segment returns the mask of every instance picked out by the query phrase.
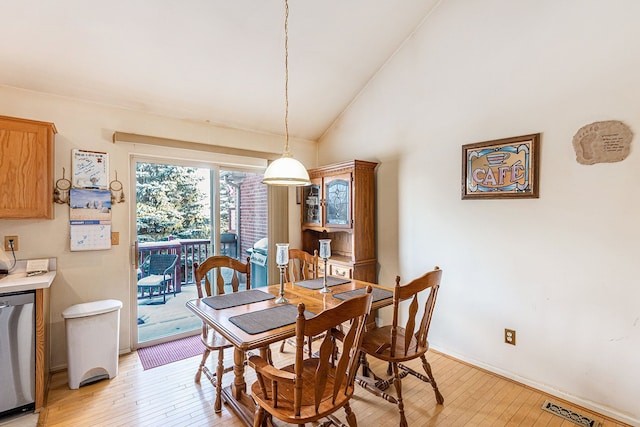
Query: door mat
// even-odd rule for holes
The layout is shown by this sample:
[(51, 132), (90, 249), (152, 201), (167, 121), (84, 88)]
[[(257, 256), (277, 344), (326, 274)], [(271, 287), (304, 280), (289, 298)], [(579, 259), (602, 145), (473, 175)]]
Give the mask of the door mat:
[(150, 369), (177, 361), (203, 354), (205, 348), (201, 341), (200, 336), (198, 335), (139, 349), (137, 351), (144, 370)]
[(542, 409), (558, 416), (564, 419), (574, 423), (580, 426), (589, 427), (599, 427), (601, 423), (589, 417), (575, 412), (565, 408), (557, 404), (551, 402), (547, 400), (542, 404)]

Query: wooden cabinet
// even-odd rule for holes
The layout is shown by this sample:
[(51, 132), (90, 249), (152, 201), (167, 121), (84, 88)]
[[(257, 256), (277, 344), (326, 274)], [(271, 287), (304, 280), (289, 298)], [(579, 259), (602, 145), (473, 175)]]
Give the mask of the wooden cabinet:
[(35, 379), (35, 412), (38, 412), (45, 407), (46, 394), (48, 389), (49, 377), (49, 364), (50, 356), (49, 333), (49, 288), (36, 289), (35, 302), (35, 338), (36, 342)]
[(353, 224), (351, 195), (352, 193), (352, 183), (353, 175), (350, 173), (343, 173), (333, 176), (315, 178), (311, 179), (312, 184), (302, 188), (304, 202), (302, 214), (303, 227), (312, 228), (352, 229)]
[[(302, 188), (301, 212), (302, 242), (303, 249), (310, 253), (319, 248), (319, 240), (325, 238), (331, 239), (331, 249), (332, 255), (327, 264), (330, 275), (351, 278), (377, 283), (376, 243), (375, 232), (375, 169), (378, 163), (354, 160), (309, 170), (312, 185)], [(324, 264), (320, 261), (320, 270), (324, 272)]]
[(54, 136), (56, 132), (55, 124), (50, 123), (0, 116), (0, 187), (2, 191), (0, 195), (0, 219), (30, 219), (37, 218), (53, 219), (53, 201)]

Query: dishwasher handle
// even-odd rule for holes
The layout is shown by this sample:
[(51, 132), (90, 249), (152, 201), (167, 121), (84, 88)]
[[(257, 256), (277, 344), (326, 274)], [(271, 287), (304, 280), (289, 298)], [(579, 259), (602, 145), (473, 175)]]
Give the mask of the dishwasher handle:
[(34, 291), (24, 291), (17, 293), (0, 295), (0, 309), (9, 308), (26, 304), (33, 304), (35, 300), (35, 295)]

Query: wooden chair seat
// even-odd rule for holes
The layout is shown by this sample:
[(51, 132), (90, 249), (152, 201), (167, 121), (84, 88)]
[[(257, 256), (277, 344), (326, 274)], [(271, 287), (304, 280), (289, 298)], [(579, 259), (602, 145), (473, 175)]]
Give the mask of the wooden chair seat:
[(233, 344), (220, 335), (208, 332), (207, 334), (201, 334), (201, 340), (205, 347), (219, 349), (223, 349), (232, 348)]
[(412, 360), (424, 353), (429, 349), (419, 346), (415, 336), (411, 333), (409, 348), (405, 355), (404, 349), (405, 337), (405, 329), (399, 327), (396, 333), (397, 339), (395, 351), (391, 352), (391, 344), (389, 338), (392, 328), (391, 324), (384, 326), (367, 330), (365, 337), (362, 344), (362, 349), (366, 354), (374, 355), (377, 359), (389, 362), (393, 361), (402, 362)]

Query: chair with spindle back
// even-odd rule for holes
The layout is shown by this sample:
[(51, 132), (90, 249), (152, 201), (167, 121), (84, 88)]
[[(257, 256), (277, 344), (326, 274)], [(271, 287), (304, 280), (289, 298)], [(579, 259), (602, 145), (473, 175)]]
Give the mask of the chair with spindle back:
[(289, 259), (289, 263), (285, 271), (285, 276), (289, 281), (294, 282), (314, 279), (318, 277), (318, 253), (316, 249), (312, 255), (302, 249), (289, 249), (288, 253)]
[[(318, 252), (316, 249), (312, 255), (302, 249), (289, 249), (288, 254), (289, 258), (289, 262), (285, 270), (285, 278), (293, 283), (300, 281), (315, 279), (318, 277)], [(287, 340), (283, 340), (279, 351), (284, 353), (285, 344), (289, 344), (295, 347), (295, 343), (293, 339), (289, 339)], [(310, 353), (312, 348), (311, 344), (313, 340), (310, 340), (308, 344), (308, 350)]]
[[(429, 347), (427, 338), (443, 270), (436, 266), (433, 270), (401, 287), (400, 278), (396, 277), (393, 300), (393, 324), (369, 330), (365, 333), (361, 349), (361, 359), (364, 377), (357, 377), (356, 382), (367, 390), (388, 401), (398, 405), (400, 416), (400, 427), (406, 427), (407, 423), (404, 411), (404, 404), (402, 394), (401, 379), (410, 374), (432, 385), (438, 405), (443, 404), (444, 400), (438, 388), (425, 354)], [(384, 379), (371, 372), (367, 360), (367, 355), (389, 363), (388, 372), (391, 378)], [(426, 376), (400, 363), (412, 360), (420, 357)], [(399, 303), (407, 300), (411, 300), (406, 314), (407, 320), (403, 327), (399, 322)], [(424, 293), (428, 293), (420, 323), (416, 326), (416, 319), (419, 308), (419, 296)], [(384, 392), (393, 383), (397, 392), (395, 397)]]
[[(263, 426), (268, 412), (272, 416), (287, 423), (302, 425), (327, 418), (337, 425), (343, 425), (332, 413), (344, 407), (348, 424), (353, 427), (357, 426), (356, 417), (350, 408), (349, 401), (354, 391), (354, 380), (357, 368), (359, 350), (372, 301), (371, 294), (372, 290), (369, 286), (365, 294), (347, 300), (336, 306), (308, 319), (304, 315), (305, 307), (303, 303), (298, 304), (298, 314), (296, 322), (296, 350), (295, 361), (292, 365), (279, 369), (260, 356), (250, 356), (249, 363), (256, 371), (257, 381), (251, 385), (252, 395), (259, 407), (254, 419), (254, 426)], [(315, 336), (324, 336), (317, 354), (312, 355), (305, 351), (305, 342)], [(337, 352), (337, 341), (342, 341), (340, 352)], [(349, 324), (343, 331), (339, 328), (342, 323)]]
[[(208, 273), (213, 269), (213, 279), (217, 290), (216, 294), (220, 295), (226, 292), (225, 285), (230, 283), (232, 292), (238, 292), (241, 284), (241, 276), (245, 276), (245, 290), (251, 289), (250, 261), (247, 257), (246, 264), (239, 260), (226, 256), (213, 256), (208, 258), (200, 265), (194, 263), (195, 279), (198, 295), (198, 299), (213, 295)], [(232, 367), (224, 368), (224, 349), (233, 347), (233, 344), (217, 333), (203, 321), (201, 339), (205, 347), (202, 359), (195, 377), (195, 382), (199, 383), (203, 372), (216, 389), (216, 398), (214, 406), (214, 412), (221, 412), (221, 400), (222, 378), (223, 374), (232, 370)], [(205, 365), (207, 359), (212, 351), (218, 351), (218, 361), (215, 373), (211, 372)], [(231, 272), (231, 281), (224, 279)], [(204, 278), (204, 291), (202, 284)]]

